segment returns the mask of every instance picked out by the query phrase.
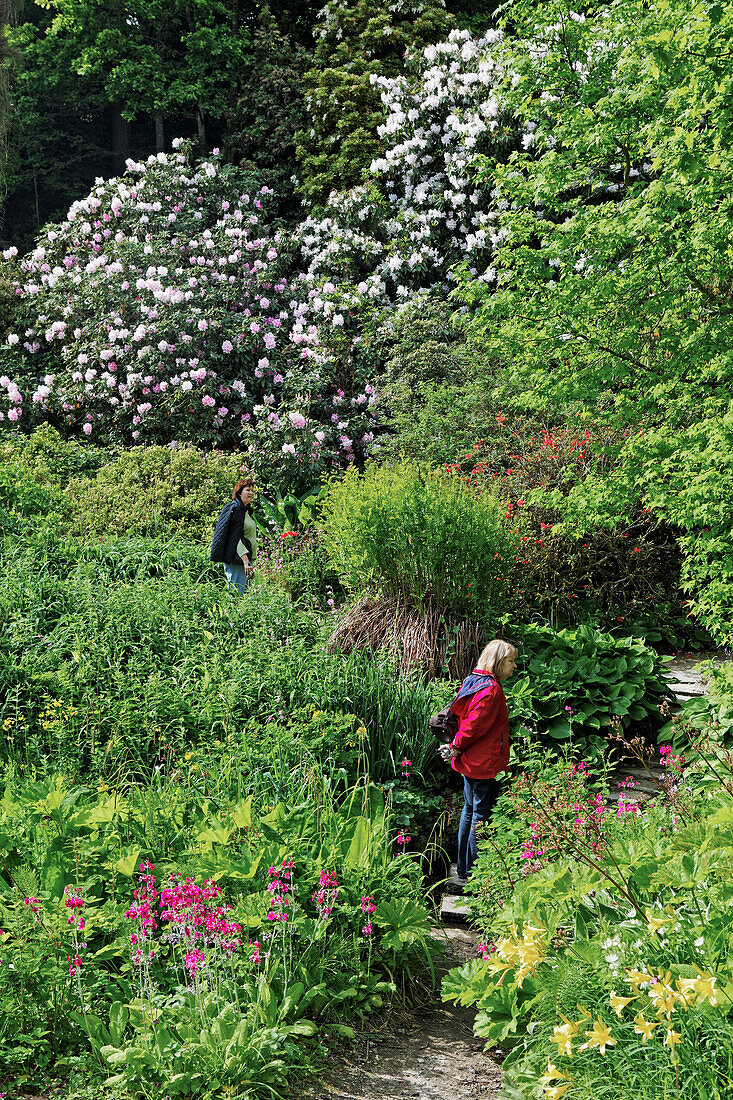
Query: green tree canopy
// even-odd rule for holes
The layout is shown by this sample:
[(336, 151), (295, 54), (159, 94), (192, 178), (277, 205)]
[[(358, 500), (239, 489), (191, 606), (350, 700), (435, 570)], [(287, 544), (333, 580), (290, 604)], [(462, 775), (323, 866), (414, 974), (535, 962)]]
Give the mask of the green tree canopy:
[[(503, 389), (526, 405), (561, 410), (571, 407), (624, 426), (630, 432), (614, 484), (588, 484), (576, 493), (577, 525), (613, 520), (635, 492), (641, 491), (660, 513), (688, 534), (708, 539), (708, 551), (688, 557), (688, 585), (709, 625), (728, 636), (733, 608), (732, 479), (706, 478), (695, 467), (698, 450), (731, 449), (730, 393), (733, 380), (733, 51), (733, 7), (717, 3), (622, 0), (595, 13), (579, 14), (562, 0), (538, 8), (521, 0), (508, 11), (504, 99), (524, 131), (523, 147), (504, 164), (483, 159), (478, 176), (491, 182), (502, 211), (497, 219), (503, 240), (495, 258), (493, 283), (464, 274), (459, 296), (476, 307), (473, 336), (505, 366)], [(693, 509), (679, 485), (698, 476), (698, 498)], [(715, 601), (706, 601), (702, 590), (714, 574), (717, 584)]]

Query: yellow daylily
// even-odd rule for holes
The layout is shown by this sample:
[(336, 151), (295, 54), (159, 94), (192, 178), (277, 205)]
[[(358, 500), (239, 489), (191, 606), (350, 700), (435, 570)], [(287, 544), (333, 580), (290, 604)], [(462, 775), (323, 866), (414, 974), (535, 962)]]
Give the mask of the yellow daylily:
[(681, 1035), (669, 1027), (664, 1041), (664, 1045), (668, 1045), (673, 1052), (676, 1045), (683, 1041)]
[(610, 1005), (615, 1011), (617, 1016), (620, 1018), (624, 1008), (636, 998), (635, 996), (627, 997), (620, 997), (614, 989), (610, 995)]
[(539, 1082), (542, 1084), (546, 1084), (557, 1079), (568, 1080), (567, 1075), (561, 1072), (548, 1058), (547, 1065), (543, 1073), (539, 1078)]
[(716, 975), (707, 974), (701, 971), (696, 967), (700, 976), (694, 980), (694, 987), (700, 1000), (705, 999), (713, 1006), (717, 1006), (719, 1003), (715, 986), (717, 979)]
[(652, 976), (644, 972), (630, 968), (627, 972), (626, 980), (628, 984), (637, 989), (642, 983), (649, 982)]
[(502, 976), (512, 968), (511, 963), (495, 958), (489, 960), (486, 970), (487, 973), (491, 975), (502, 974)]
[(660, 1017), (663, 1015), (669, 1019), (676, 1006), (678, 1000), (684, 1001), (684, 996), (678, 993), (668, 984), (664, 981), (660, 979), (649, 987), (647, 993), (650, 999), (653, 1003), (657, 1012)]
[(555, 1026), (552, 1037), (552, 1041), (558, 1044), (558, 1054), (572, 1057), (572, 1040), (578, 1029), (576, 1025), (569, 1021), (567, 1021), (562, 1025)]
[(652, 1037), (658, 1024), (647, 1022), (641, 1012), (634, 1017), (635, 1026), (634, 1031), (642, 1036), (644, 1044)]
[(677, 980), (677, 988), (679, 992), (679, 998), (684, 1001), (685, 1006), (689, 1007), (694, 1004), (697, 994), (697, 979), (685, 978), (681, 978)]
[(520, 989), (525, 977), (534, 971), (539, 962), (545, 957), (547, 931), (543, 928), (526, 925), (520, 938), (516, 925), (512, 925), (511, 935), (503, 938), (497, 942), (495, 955), (497, 959), (495, 971), (510, 969), (516, 969), (515, 978)]
[(660, 928), (670, 922), (671, 918), (667, 916), (663, 917), (656, 917), (648, 910), (646, 910), (647, 925), (650, 933), (653, 934), (658, 934)]
[(545, 1086), (543, 1096), (548, 1100), (559, 1100), (570, 1087), (571, 1087), (572, 1081), (568, 1081), (567, 1083), (552, 1086), (552, 1085)]
[(603, 1056), (607, 1045), (616, 1045), (617, 1040), (612, 1037), (610, 1030), (603, 1020), (598, 1019), (594, 1021), (592, 1029), (585, 1032), (588, 1041), (578, 1049), (589, 1049), (597, 1046)]

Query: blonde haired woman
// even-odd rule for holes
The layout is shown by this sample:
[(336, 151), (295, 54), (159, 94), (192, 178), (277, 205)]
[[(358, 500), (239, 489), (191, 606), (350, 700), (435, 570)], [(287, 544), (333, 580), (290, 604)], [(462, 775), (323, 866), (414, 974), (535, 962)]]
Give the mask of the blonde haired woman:
[(464, 680), (457, 698), (451, 705), (451, 710), (459, 719), (458, 731), (452, 743), (450, 755), (452, 768), (464, 777), (464, 805), (459, 825), (457, 870), (458, 880), (465, 881), (477, 856), (476, 825), (488, 818), (500, 792), (496, 776), (507, 768), (509, 760), (509, 739), (507, 706), (501, 682), (514, 674), (518, 649), (503, 639), (494, 639), (484, 648), (472, 673)]

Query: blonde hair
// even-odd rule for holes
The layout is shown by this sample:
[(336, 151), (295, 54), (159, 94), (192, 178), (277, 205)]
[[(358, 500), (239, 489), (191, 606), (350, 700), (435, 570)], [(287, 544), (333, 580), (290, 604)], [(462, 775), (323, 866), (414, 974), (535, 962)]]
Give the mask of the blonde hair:
[(506, 640), (500, 639), (494, 639), (485, 646), (475, 666), (478, 670), (496, 675), (498, 668), (502, 661), (508, 657), (516, 658), (518, 654), (516, 647)]

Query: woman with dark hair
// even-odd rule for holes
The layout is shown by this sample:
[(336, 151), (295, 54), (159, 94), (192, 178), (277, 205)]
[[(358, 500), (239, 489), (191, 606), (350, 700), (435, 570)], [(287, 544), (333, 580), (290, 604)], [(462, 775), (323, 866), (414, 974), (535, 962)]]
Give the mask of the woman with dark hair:
[(213, 538), (210, 556), (212, 561), (223, 562), (228, 582), (242, 595), (250, 583), (254, 571), (253, 567), (257, 552), (257, 530), (251, 507), (254, 496), (254, 484), (251, 478), (246, 477), (236, 483), (232, 496), (232, 501), (227, 503), (222, 510), (218, 519)]
[(493, 639), (483, 650), (474, 670), (463, 682), (458, 696), (449, 708), (459, 719), (458, 730), (451, 745), (446, 747), (445, 755), (454, 770), (463, 776), (464, 804), (459, 826), (458, 842), (457, 877), (464, 884), (477, 855), (476, 826), (489, 817), (501, 790), (496, 775), (506, 769), (509, 762), (509, 742), (508, 713), (504, 693), (500, 682), (514, 674), (518, 654), (514, 645), (502, 639)]

